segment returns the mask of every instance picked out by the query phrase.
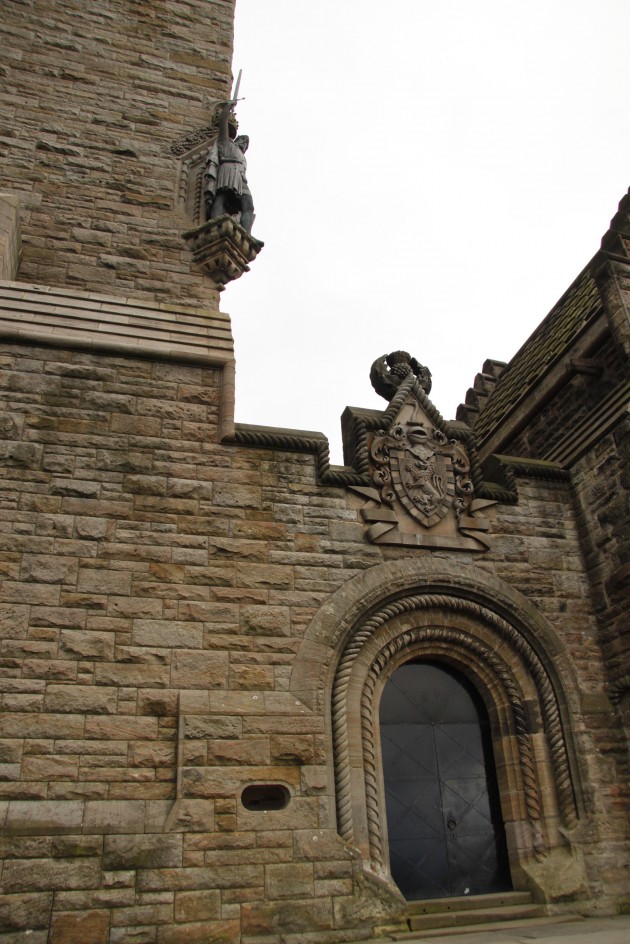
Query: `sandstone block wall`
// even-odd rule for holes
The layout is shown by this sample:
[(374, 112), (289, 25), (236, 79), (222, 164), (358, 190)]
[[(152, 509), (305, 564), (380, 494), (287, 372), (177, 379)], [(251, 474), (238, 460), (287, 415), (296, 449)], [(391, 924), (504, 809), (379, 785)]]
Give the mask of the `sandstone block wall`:
[[(1, 101), (10, 126), (0, 158), (0, 277), (7, 279), (0, 291), (0, 708), (1, 939), (45, 944), (189, 944), (196, 941), (298, 944), (356, 940), (402, 920), (405, 906), (384, 878), (366, 872), (358, 846), (338, 837), (330, 689), (344, 627), (339, 601), (358, 582), (376, 607), (385, 572), (406, 572), (420, 584), (431, 567), (442, 566), (454, 590), (473, 570), (480, 585), (497, 579), (535, 609), (556, 641), (547, 658), (569, 668), (571, 687), (560, 694), (580, 822), (563, 836), (557, 828), (556, 791), (547, 771), (537, 785), (565, 862), (571, 859), (573, 907), (616, 909), (627, 899), (627, 752), (618, 713), (606, 695), (607, 676), (588, 572), (611, 579), (601, 556), (621, 564), (626, 549), (615, 506), (602, 491), (601, 480), (625, 485), (621, 426), (580, 466), (575, 481), (586, 501), (576, 509), (571, 484), (519, 476), (519, 503), (491, 510), (492, 550), (482, 554), (371, 545), (366, 539), (360, 498), (344, 488), (318, 485), (313, 454), (287, 449), (258, 449), (233, 443), (234, 377), (229, 319), (218, 313), (216, 293), (192, 266), (179, 234), (189, 225), (177, 203), (178, 164), (170, 145), (209, 123), (212, 103), (230, 90), (232, 0), (182, 0), (176, 3), (27, 1), (2, 9), (6, 38)], [(290, 800), (285, 808), (267, 812), (245, 807), (242, 789), (255, 784), (282, 786)], [(550, 864), (536, 887), (542, 899), (562, 908)], [(550, 769), (543, 729), (532, 739), (542, 772)], [(317, 697), (308, 702), (292, 682), (310, 676)], [(325, 626), (326, 643), (311, 639), (314, 625)], [(530, 686), (527, 708), (535, 721), (536, 703)], [(590, 390), (576, 383), (585, 410)], [(623, 298), (615, 309), (623, 331)], [(23, 242), (19, 261), (18, 204)], [(584, 531), (594, 538), (585, 556)], [(507, 737), (505, 755), (518, 752)]]
[[(571, 471), (574, 499), (578, 517), (581, 550), (598, 621), (610, 690), (614, 700), (625, 704), (621, 711), (628, 717), (630, 681), (630, 640), (626, 613), (630, 604), (630, 480), (627, 470), (630, 447), (628, 413), (630, 398), (630, 325), (627, 314), (630, 297), (629, 266), (618, 253), (620, 245), (615, 243), (616, 254), (612, 260), (603, 253), (592, 261), (603, 306), (599, 342), (589, 350), (587, 358), (573, 358), (571, 349), (565, 351), (561, 363), (564, 373), (564, 383), (542, 402), (539, 411), (508, 443), (504, 450), (518, 456), (559, 460)], [(617, 230), (628, 230), (627, 198), (623, 198), (620, 211), (603, 242), (607, 245), (618, 236)]]
[[(400, 905), (365, 877), (356, 851), (337, 836), (328, 701), (311, 708), (291, 692), (291, 676), (302, 640), (314, 616), (354, 577), (375, 573), (382, 562), (410, 561), (407, 550), (367, 544), (357, 495), (316, 484), (313, 456), (220, 443), (221, 368), (11, 342), (2, 349), (0, 385), (3, 390), (0, 582), (2, 689), (0, 813), (7, 838), (1, 875), (3, 928), (33, 941), (174, 942), (200, 940), (259, 942), (352, 940), (400, 918)], [(443, 551), (411, 554), (420, 576), (425, 560), (497, 574), (531, 601), (555, 628), (576, 668), (580, 694), (571, 732), (580, 779), (580, 802), (591, 832), (581, 847), (589, 882), (581, 897), (599, 894), (608, 903), (623, 893), (623, 739), (602, 685), (605, 677), (568, 484), (520, 480), (520, 505), (497, 507), (492, 552), (479, 555)], [(246, 810), (241, 790), (251, 783), (281, 784), (292, 797), (286, 809), (268, 813)]]
[[(311, 457), (247, 453), (218, 444), (220, 370), (9, 344), (2, 357), (3, 437), (1, 622), (3, 682), (1, 817), (8, 838), (2, 875), (4, 931), (33, 931), (32, 941), (53, 941), (139, 941), (238, 940), (241, 926), (251, 934), (277, 926), (314, 929), (333, 926), (332, 894), (342, 899), (352, 890), (353, 858), (331, 829), (323, 718), (307, 716), (287, 690), (295, 644), (315, 605), (326, 596), (331, 547), (347, 548), (338, 536), (325, 551), (312, 546), (330, 524), (357, 519), (341, 495), (316, 489)], [(289, 811), (272, 815), (248, 813), (238, 801), (243, 784), (269, 779), (286, 784), (294, 795)], [(343, 556), (330, 565), (343, 573)], [(263, 902), (271, 897), (279, 904), (275, 911)]]
[(627, 469), (630, 456), (630, 422), (627, 414), (577, 465), (574, 471), (576, 499), (584, 557), (600, 629), (601, 646), (605, 659), (610, 693), (625, 719), (627, 735), (630, 736), (630, 626), (628, 620), (630, 601), (630, 476)]
[(177, 3), (139, 3), (132, 0), (101, 0), (93, 4), (72, 0), (52, 4), (46, 0), (30, 0), (26, 3), (7, 3), (3, 10), (3, 57), (0, 101), (6, 125), (0, 156), (0, 188), (21, 198), (23, 253), (19, 273), (20, 280), (147, 298), (158, 298), (216, 307), (217, 297), (200, 272), (194, 270), (179, 234), (190, 226), (177, 204), (178, 161), (171, 152), (171, 143), (210, 123), (212, 103), (230, 95), (233, 4), (230, 0), (183, 0)]

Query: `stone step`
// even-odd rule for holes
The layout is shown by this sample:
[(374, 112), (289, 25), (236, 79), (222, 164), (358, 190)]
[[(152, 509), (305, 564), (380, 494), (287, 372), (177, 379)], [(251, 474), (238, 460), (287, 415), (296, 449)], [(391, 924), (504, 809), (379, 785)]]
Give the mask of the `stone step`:
[(484, 925), (499, 921), (509, 922), (546, 916), (544, 906), (529, 903), (477, 909), (468, 909), (461, 911), (436, 912), (422, 915), (411, 915), (409, 921), (410, 929), (415, 932), (438, 928), (452, 927), (457, 928), (465, 926)]
[(501, 921), (494, 921), (483, 924), (473, 924), (429, 929), (419, 932), (409, 931), (405, 933), (399, 932), (389, 935), (391, 941), (406, 941), (410, 944), (424, 944), (442, 938), (459, 936), (471, 934), (479, 935), (493, 932), (506, 931), (525, 931), (530, 928), (576, 922), (584, 920), (583, 916), (576, 914), (566, 914), (554, 916), (541, 916), (532, 918)]
[(457, 912), (470, 909), (478, 910), (485, 908), (531, 904), (533, 899), (528, 891), (507, 891), (481, 895), (426, 899), (409, 902), (409, 914), (414, 915), (448, 912), (453, 911)]

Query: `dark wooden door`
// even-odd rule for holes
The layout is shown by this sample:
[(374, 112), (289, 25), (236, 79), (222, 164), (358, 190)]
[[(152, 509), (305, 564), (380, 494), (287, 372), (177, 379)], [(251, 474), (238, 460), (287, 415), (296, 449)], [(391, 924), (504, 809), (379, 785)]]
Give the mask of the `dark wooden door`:
[(411, 661), (397, 669), (385, 686), (380, 705), (381, 738), (391, 869), (393, 878), (407, 899), (482, 894), (511, 888), (504, 829), (501, 814), (487, 713), (479, 696), (464, 677), (444, 666)]

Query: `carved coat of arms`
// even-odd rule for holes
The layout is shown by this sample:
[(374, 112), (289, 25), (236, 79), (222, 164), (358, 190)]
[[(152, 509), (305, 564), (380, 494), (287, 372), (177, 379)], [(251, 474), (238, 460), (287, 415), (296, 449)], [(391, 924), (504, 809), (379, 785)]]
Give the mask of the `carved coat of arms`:
[(458, 518), (472, 495), (473, 487), (469, 475), (469, 464), (466, 452), (456, 441), (450, 440), (437, 428), (412, 422), (403, 425), (397, 424), (388, 431), (378, 431), (371, 444), (371, 456), (374, 461), (373, 481), (380, 489), (382, 500), (390, 504), (397, 498), (407, 511), (425, 527), (430, 528), (443, 518), (452, 506)]
[(489, 546), (485, 533), (489, 528), (489, 521), (477, 513), (494, 502), (475, 499), (469, 455), (465, 443), (454, 436), (429, 399), (431, 373), (405, 352), (399, 351), (377, 360), (371, 369), (371, 379), (376, 391), (390, 401), (390, 408), (384, 413), (382, 426), (368, 436), (368, 451), (372, 488), (354, 488), (371, 501), (361, 512), (369, 526), (367, 536), (371, 542), (484, 551)]

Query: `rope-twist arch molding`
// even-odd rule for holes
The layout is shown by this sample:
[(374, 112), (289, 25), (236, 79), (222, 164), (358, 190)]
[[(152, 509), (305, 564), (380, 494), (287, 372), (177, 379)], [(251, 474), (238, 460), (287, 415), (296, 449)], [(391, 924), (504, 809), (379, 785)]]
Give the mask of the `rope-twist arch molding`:
[(619, 705), (627, 693), (630, 692), (630, 673), (626, 673), (625, 675), (618, 679), (610, 685), (610, 697), (613, 704)]
[(361, 727), (365, 782), (366, 808), (370, 853), (373, 862), (383, 866), (383, 856), (380, 824), (382, 820), (377, 779), (374, 695), (377, 682), (398, 654), (406, 650), (413, 656), (419, 643), (455, 645), (459, 651), (466, 650), (492, 671), (503, 688), (510, 706), (516, 737), (527, 815), (532, 831), (534, 849), (537, 860), (545, 857), (547, 850), (541, 827), (541, 805), (531, 741), (522, 694), (507, 664), (482, 642), (462, 631), (445, 628), (417, 628), (403, 631), (382, 648), (370, 665), (361, 698)]
[[(352, 449), (351, 466), (331, 466), (328, 440), (323, 436), (313, 437), (239, 423), (235, 425), (233, 435), (223, 437), (222, 442), (231, 442), (259, 448), (277, 449), (311, 453), (315, 456), (317, 479), (322, 484), (342, 487), (370, 485), (370, 464), (368, 446), (368, 433), (387, 427), (394, 419), (407, 398), (412, 391), (433, 423), (444, 430), (449, 437), (455, 436), (464, 443), (469, 453), (472, 479), (476, 496), (514, 505), (517, 500), (516, 480), (507, 466), (503, 471), (509, 487), (504, 487), (494, 482), (485, 482), (473, 434), (445, 421), (423, 390), (415, 376), (410, 375), (400, 386), (384, 412), (369, 416), (354, 415), (352, 422)], [(527, 474), (531, 476), (544, 477), (539, 464), (528, 467)], [(182, 184), (183, 201), (188, 191), (188, 177)], [(191, 170), (187, 164), (186, 175)]]
[[(577, 823), (577, 811), (566, 745), (557, 698), (548, 674), (535, 650), (516, 627), (485, 606), (469, 599), (438, 591), (424, 594), (414, 594), (388, 603), (370, 616), (351, 637), (344, 649), (335, 674), (332, 693), (332, 721), (338, 832), (348, 842), (353, 842), (353, 828), (347, 702), (349, 680), (356, 660), (363, 648), (377, 631), (389, 621), (404, 614), (435, 609), (445, 609), (470, 616), (496, 631), (524, 662), (534, 682), (537, 691), (554, 774), (559, 809), (563, 824), (571, 830)], [(536, 823), (533, 788), (535, 784), (533, 759), (530, 748), (523, 747), (527, 737), (525, 716), (512, 704), (526, 797), (528, 819)], [(364, 726), (373, 724), (373, 712), (362, 704), (362, 737), (367, 738), (367, 766), (375, 764), (373, 733), (371, 739)], [(380, 843), (380, 830), (376, 809), (372, 807), (368, 811), (370, 842)], [(508, 688), (508, 697), (518, 694)], [(538, 819), (541, 805), (537, 801)], [(383, 660), (389, 658), (384, 649)], [(519, 727), (523, 735), (518, 738)], [(362, 745), (366, 751), (365, 738)]]

